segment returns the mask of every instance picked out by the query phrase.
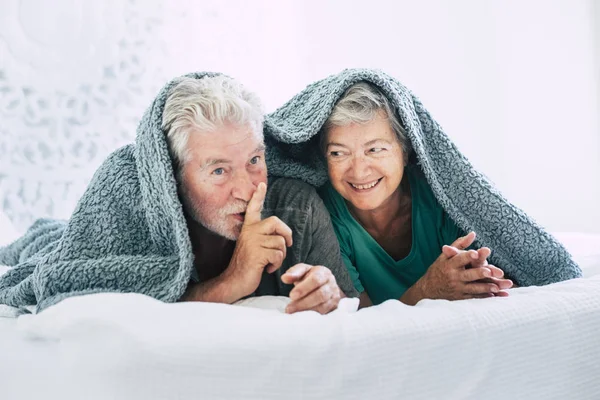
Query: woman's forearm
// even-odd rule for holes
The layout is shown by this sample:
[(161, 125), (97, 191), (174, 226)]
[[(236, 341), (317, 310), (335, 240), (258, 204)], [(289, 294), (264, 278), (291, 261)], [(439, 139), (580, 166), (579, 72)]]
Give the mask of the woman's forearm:
[(426, 297), (424, 293), (424, 289), (421, 280), (418, 280), (415, 284), (405, 291), (403, 295), (398, 300), (407, 305), (413, 306), (417, 304), (421, 300)]
[(367, 292), (366, 291), (362, 291), (364, 292), (360, 293), (359, 300), (359, 309), (372, 306), (373, 304)]

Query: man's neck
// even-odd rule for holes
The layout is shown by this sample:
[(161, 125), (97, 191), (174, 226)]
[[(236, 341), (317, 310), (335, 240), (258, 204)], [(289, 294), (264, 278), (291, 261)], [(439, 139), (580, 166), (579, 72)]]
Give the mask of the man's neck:
[(227, 267), (235, 248), (235, 242), (219, 235), (209, 230), (191, 218), (187, 217), (187, 224), (195, 260), (194, 265), (202, 282), (220, 275)]

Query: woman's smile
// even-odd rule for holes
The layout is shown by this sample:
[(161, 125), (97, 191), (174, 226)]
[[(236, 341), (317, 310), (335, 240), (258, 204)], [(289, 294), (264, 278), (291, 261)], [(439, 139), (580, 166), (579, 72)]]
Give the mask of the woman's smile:
[(360, 193), (367, 193), (372, 191), (376, 188), (383, 178), (383, 177), (369, 182), (363, 183), (358, 183), (348, 182), (349, 185), (355, 192)]

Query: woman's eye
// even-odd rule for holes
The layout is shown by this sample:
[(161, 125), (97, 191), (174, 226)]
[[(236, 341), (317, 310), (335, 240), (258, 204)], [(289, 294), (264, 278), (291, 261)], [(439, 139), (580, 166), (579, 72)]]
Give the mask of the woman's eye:
[(254, 157), (250, 160), (250, 164), (256, 165), (256, 163), (257, 165), (260, 159), (260, 156), (256, 156)]
[(225, 172), (223, 168), (219, 168), (215, 169), (212, 173), (213, 175), (217, 175), (219, 176), (223, 174)]
[(339, 151), (332, 151), (331, 153), (330, 151), (330, 156), (334, 157), (338, 157), (341, 156), (341, 152)]
[(384, 150), (386, 149), (380, 148), (372, 148), (368, 151), (371, 153), (379, 153), (383, 151)]

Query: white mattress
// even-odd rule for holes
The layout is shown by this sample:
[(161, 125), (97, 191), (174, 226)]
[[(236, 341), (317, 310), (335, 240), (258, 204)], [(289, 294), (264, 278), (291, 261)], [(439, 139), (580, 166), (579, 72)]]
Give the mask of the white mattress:
[[(600, 238), (569, 233), (560, 239), (573, 239), (576, 243), (567, 244), (571, 251), (581, 245), (588, 266), (585, 270), (588, 277), (539, 288), (512, 289), (510, 297), (456, 302), (423, 301), (413, 308), (394, 301), (354, 313), (344, 311), (323, 317), (311, 312), (288, 316), (278, 311), (201, 303), (165, 304), (141, 295), (102, 294), (68, 299), (38, 315), (25, 315), (16, 319), (0, 318), (0, 398), (5, 399), (145, 399), (225, 398), (280, 399), (476, 399), (600, 399), (600, 275), (593, 276), (600, 265), (600, 257), (593, 260), (593, 249), (600, 250)], [(280, 310), (282, 299), (273, 299)]]

